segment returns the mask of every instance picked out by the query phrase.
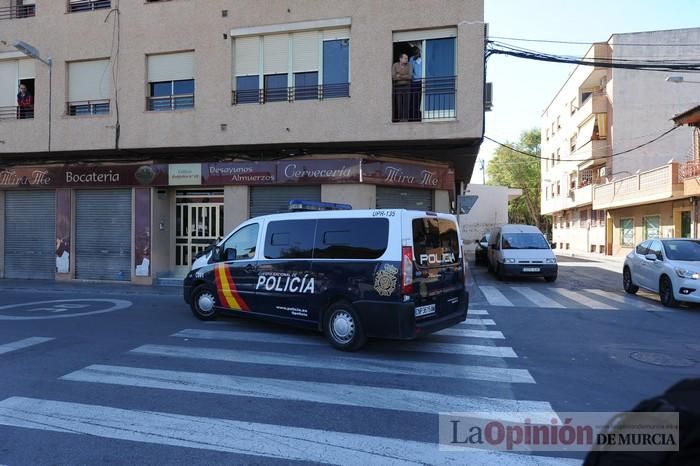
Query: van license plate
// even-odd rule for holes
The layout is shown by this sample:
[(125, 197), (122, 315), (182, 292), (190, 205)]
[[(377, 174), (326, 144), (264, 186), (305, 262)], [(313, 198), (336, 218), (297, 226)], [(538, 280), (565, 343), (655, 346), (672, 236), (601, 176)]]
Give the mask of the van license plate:
[(540, 272), (540, 268), (536, 267), (525, 267), (521, 270), (523, 270), (523, 272)]
[(435, 313), (436, 308), (435, 304), (429, 304), (431, 305), (420, 306), (415, 308), (415, 317), (419, 317)]

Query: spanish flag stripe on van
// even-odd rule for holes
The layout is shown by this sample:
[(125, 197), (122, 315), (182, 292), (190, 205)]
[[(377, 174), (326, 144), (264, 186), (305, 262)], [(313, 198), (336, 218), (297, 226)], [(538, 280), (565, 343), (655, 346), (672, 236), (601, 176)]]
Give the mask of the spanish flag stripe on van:
[(230, 309), (247, 311), (248, 308), (235, 290), (235, 286), (226, 265), (224, 264), (219, 264), (215, 269), (216, 284), (219, 298), (221, 303), (226, 307)]

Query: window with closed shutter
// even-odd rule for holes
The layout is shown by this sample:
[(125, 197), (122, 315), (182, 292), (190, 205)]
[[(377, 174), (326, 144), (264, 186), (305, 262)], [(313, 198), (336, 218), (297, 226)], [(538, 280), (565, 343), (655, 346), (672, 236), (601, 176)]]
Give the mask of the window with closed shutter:
[(112, 75), (109, 59), (68, 63), (68, 115), (101, 114), (109, 113), (110, 98), (112, 90)]
[(194, 51), (167, 54), (153, 55), (148, 56), (148, 70), (149, 92), (147, 107), (148, 111), (164, 111), (194, 108)]

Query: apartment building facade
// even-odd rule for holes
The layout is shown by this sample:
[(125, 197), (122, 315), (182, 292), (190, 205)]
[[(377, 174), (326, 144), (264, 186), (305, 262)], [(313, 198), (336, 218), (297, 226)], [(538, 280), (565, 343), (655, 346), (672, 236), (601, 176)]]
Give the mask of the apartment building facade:
[(666, 81), (669, 73), (605, 67), (608, 61), (675, 60), (693, 60), (700, 48), (687, 45), (700, 43), (700, 28), (612, 35), (607, 42), (593, 44), (584, 57), (598, 62), (600, 66), (577, 66), (543, 113), (541, 122), (542, 132), (542, 213), (553, 217), (553, 241), (557, 248), (574, 253), (625, 255), (638, 242), (649, 238), (688, 235), (686, 220), (690, 206), (678, 177), (680, 164), (692, 157), (690, 129), (681, 128), (648, 145), (642, 145), (675, 125), (671, 117), (697, 103), (699, 89)]
[[(347, 1), (337, 0), (221, 0), (202, 2), (187, 0), (155, 1), (131, 0), (0, 0), (0, 238), (0, 277), (53, 278), (60, 280), (112, 280), (151, 283), (158, 277), (182, 274), (199, 251), (249, 217), (285, 210), (290, 199), (349, 203), (355, 208), (413, 208), (450, 212), (458, 184), (468, 182), (483, 134), (484, 46), (483, 2), (474, 0)], [(412, 76), (410, 105), (403, 88), (392, 81), (391, 68), (403, 52), (413, 56), (421, 51), (420, 75)], [(396, 118), (398, 106), (413, 105), (410, 118)], [(32, 97), (31, 104), (17, 95), (22, 85)]]

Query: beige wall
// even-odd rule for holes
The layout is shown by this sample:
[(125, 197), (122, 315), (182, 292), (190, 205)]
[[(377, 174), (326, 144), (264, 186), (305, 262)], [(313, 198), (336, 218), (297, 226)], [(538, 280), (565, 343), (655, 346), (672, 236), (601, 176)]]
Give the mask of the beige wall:
[(235, 227), (249, 218), (249, 186), (224, 186), (224, 235), (226, 235), (234, 229)]
[(595, 225), (590, 224), (591, 212), (589, 208), (588, 213), (588, 220), (582, 228), (580, 221), (580, 211), (576, 210), (569, 228), (565, 228), (565, 216), (561, 224), (563, 228), (559, 228), (555, 217), (554, 224), (558, 226), (552, 229), (552, 242), (556, 243), (557, 247), (557, 251), (567, 251), (566, 244), (569, 244), (568, 252), (575, 253), (591, 253), (591, 246), (595, 246), (595, 253), (600, 253), (600, 246), (605, 246), (605, 223), (601, 223), (596, 219)]
[[(483, 36), (483, 2), (475, 0), (405, 0), (399, 3), (373, 0), (309, 0), (294, 2), (286, 0), (267, 0), (263, 9), (258, 0), (213, 0), (206, 2), (184, 1), (145, 3), (141, 0), (120, 0), (121, 35), (117, 83), (119, 93), (121, 148), (141, 148), (391, 140), (398, 141), (479, 138), (482, 130)], [(232, 85), (232, 41), (223, 37), (233, 28), (276, 24), (351, 17), (351, 99), (230, 106)], [(53, 107), (52, 150), (114, 149), (116, 112), (104, 117), (64, 117), (67, 88), (66, 61), (111, 57), (114, 14), (105, 22), (108, 10), (65, 14), (65, 1), (37, 0), (37, 17), (2, 21), (3, 37), (6, 41), (22, 40), (35, 46), (45, 56), (53, 57)], [(436, 28), (457, 25), (457, 121), (391, 124), (391, 91), (392, 31)], [(195, 109), (175, 112), (145, 112), (146, 80), (146, 54), (194, 50)], [(30, 152), (47, 150), (48, 67), (36, 62), (36, 112), (34, 120), (3, 121), (3, 152)], [(11, 46), (1, 46), (0, 52), (15, 51)], [(228, 124), (226, 132), (219, 129), (222, 123)], [(222, 17), (220, 10), (228, 10), (228, 17)]]
[(449, 191), (441, 190), (434, 190), (433, 193), (433, 210), (436, 212), (447, 213), (451, 213), (451, 206), (449, 194)]
[(323, 202), (345, 203), (351, 205), (353, 209), (374, 209), (376, 206), (376, 186), (367, 184), (337, 184), (333, 185), (325, 184), (321, 186), (321, 198)]
[(613, 219), (613, 255), (624, 255), (630, 252), (634, 248), (621, 246), (621, 240), (620, 219), (627, 218), (634, 218), (634, 246), (644, 240), (643, 217), (658, 215), (660, 216), (661, 237), (673, 237), (681, 233), (675, 231), (673, 211), (679, 208), (691, 208), (691, 203), (687, 200), (680, 200), (661, 203), (649, 204), (640, 206), (610, 210), (608, 211)]

